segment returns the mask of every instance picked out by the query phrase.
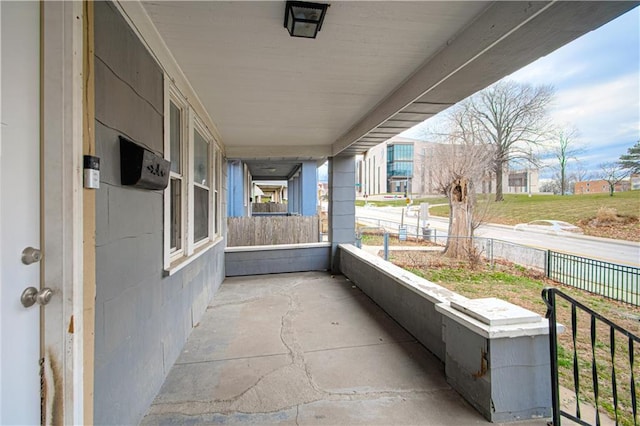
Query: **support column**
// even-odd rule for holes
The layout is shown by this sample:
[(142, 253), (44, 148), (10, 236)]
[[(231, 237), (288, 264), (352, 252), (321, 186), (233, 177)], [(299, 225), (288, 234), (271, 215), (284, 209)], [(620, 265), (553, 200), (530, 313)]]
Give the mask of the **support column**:
[(329, 210), (328, 214), (329, 226), (329, 240), (331, 243), (331, 270), (335, 273), (339, 272), (339, 258), (337, 255), (337, 248), (339, 244), (347, 243), (351, 244), (355, 243), (355, 156), (333, 157), (329, 159), (328, 177), (329, 179)]
[(299, 205), (299, 177), (292, 177), (288, 182), (288, 212), (292, 214), (298, 213), (300, 212)]
[(242, 162), (238, 160), (230, 160), (228, 163), (228, 183), (229, 203), (227, 207), (228, 211), (227, 212), (228, 217), (240, 217), (244, 216), (244, 206), (243, 202), (244, 198), (244, 179)]
[(300, 208), (300, 213), (304, 216), (313, 216), (318, 214), (317, 209), (317, 166), (315, 161), (305, 161), (302, 165), (300, 180), (301, 186), (300, 195), (301, 199)]

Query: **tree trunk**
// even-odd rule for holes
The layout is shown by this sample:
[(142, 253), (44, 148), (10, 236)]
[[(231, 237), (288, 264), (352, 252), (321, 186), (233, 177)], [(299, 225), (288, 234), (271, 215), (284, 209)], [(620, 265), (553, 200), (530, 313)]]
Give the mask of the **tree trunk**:
[(560, 179), (561, 191), (561, 196), (564, 196), (565, 194), (566, 189), (565, 186), (566, 184), (565, 169), (562, 165), (561, 167), (561, 175)]
[(449, 199), (450, 209), (449, 236), (444, 252), (446, 256), (453, 258), (460, 259), (468, 258), (473, 246), (472, 238), (473, 236), (473, 189), (470, 182), (463, 178), (454, 180), (449, 186), (447, 190), (447, 195)]
[(504, 201), (503, 192), (503, 178), (502, 180), (503, 172), (503, 165), (502, 161), (496, 161), (495, 165), (496, 185), (496, 194), (495, 201)]

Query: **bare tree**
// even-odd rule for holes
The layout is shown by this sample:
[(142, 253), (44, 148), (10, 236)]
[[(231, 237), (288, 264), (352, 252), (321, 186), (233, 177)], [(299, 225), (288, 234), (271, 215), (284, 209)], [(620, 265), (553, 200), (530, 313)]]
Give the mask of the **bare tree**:
[(478, 138), (478, 123), (468, 122), (473, 117), (467, 113), (465, 104), (452, 109), (447, 117), (448, 131), (442, 143), (435, 146), (433, 152), (432, 164), (438, 166), (434, 170), (433, 177), (436, 188), (448, 197), (450, 209), (448, 241), (445, 250), (446, 256), (454, 258), (467, 258), (474, 253), (472, 237), (477, 224), (474, 220), (474, 209), (476, 201), (475, 182), (481, 178), (489, 164), (493, 153), (492, 147), (481, 143)]
[(494, 154), (492, 168), (496, 178), (496, 201), (503, 201), (502, 175), (506, 165), (512, 160), (521, 159), (526, 161), (530, 158), (531, 146), (539, 143), (545, 136), (548, 131), (546, 117), (547, 108), (553, 98), (554, 90), (551, 86), (537, 86), (509, 81), (501, 81), (463, 101), (464, 108), (470, 116), (464, 123), (472, 125), (480, 141), (494, 145)]
[(575, 187), (576, 183), (586, 181), (591, 179), (592, 175), (591, 171), (587, 169), (577, 160), (574, 167), (570, 167), (567, 172), (567, 192), (575, 193)]
[(570, 175), (572, 180), (575, 182), (580, 182), (588, 180), (592, 178), (592, 172), (584, 167), (582, 164), (578, 163), (577, 167), (573, 168)]
[(553, 144), (551, 152), (557, 160), (558, 164), (560, 195), (565, 195), (567, 192), (568, 183), (567, 172), (568, 165), (571, 160), (577, 160), (577, 157), (586, 151), (584, 147), (576, 146), (577, 142), (578, 133), (577, 129), (569, 127), (556, 129), (552, 132)]
[(615, 189), (615, 185), (622, 181), (628, 174), (628, 170), (623, 169), (619, 163), (615, 162), (609, 162), (600, 164), (601, 178), (607, 182), (609, 186), (609, 195), (613, 196)]

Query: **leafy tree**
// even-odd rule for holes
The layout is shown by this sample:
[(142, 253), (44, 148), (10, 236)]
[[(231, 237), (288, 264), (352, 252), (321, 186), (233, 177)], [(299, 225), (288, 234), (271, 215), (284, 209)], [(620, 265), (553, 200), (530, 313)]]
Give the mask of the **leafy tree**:
[(547, 108), (554, 97), (554, 89), (550, 86), (537, 86), (509, 81), (501, 81), (463, 101), (463, 107), (469, 117), (463, 124), (471, 127), (466, 131), (475, 133), (477, 139), (484, 143), (491, 144), (493, 148), (493, 163), (491, 167), (496, 177), (496, 201), (503, 201), (503, 187), (502, 180), (504, 168), (510, 161), (521, 159), (526, 160), (530, 159), (531, 146), (539, 143), (544, 138), (548, 131), (546, 118)]
[(615, 185), (622, 181), (628, 175), (628, 171), (622, 168), (620, 164), (615, 162), (609, 162), (600, 164), (601, 178), (607, 182), (609, 186), (609, 195), (612, 196), (614, 195)]
[(636, 174), (640, 173), (640, 140), (633, 146), (627, 149), (627, 154), (620, 155), (619, 165), (624, 169), (628, 170), (632, 174)]

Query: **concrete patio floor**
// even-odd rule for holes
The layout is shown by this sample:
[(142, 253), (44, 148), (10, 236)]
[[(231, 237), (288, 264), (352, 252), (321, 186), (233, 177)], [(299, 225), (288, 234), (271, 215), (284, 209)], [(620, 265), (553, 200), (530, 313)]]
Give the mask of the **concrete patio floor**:
[[(446, 383), (443, 364), (348, 280), (343, 276), (319, 272), (227, 278), (191, 336), (142, 423), (146, 425), (201, 424), (369, 424), (469, 425), (489, 423)], [(545, 421), (541, 419), (518, 424), (545, 425)]]

